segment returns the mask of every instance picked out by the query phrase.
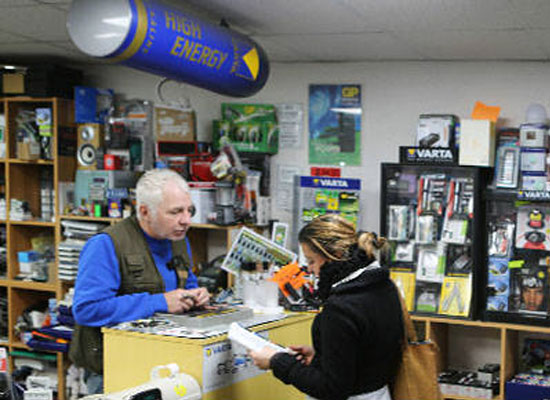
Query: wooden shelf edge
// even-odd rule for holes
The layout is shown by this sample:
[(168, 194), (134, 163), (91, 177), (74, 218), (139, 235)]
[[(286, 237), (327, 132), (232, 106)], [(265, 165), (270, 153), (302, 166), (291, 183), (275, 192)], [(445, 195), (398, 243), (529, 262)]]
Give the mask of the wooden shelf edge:
[(550, 334), (550, 326), (546, 327), (544, 326), (515, 324), (499, 322), (491, 322), (475, 320), (454, 319), (450, 318), (410, 315), (413, 321), (436, 323), (451, 325), (468, 326), (484, 328), (500, 329), (504, 329), (516, 331), (534, 332), (541, 333)]
[(22, 221), (16, 220), (10, 220), (6, 221), (11, 225), (26, 226), (38, 226), (51, 227), (55, 227), (56, 223), (55, 222), (36, 220), (20, 220)]
[(53, 166), (55, 161), (51, 160), (41, 160), (43, 159), (35, 160), (24, 160), (12, 158), (11, 158), (7, 160), (9, 164), (14, 164), (35, 165), (49, 165)]
[[(485, 400), (480, 398), (475, 397), (471, 397), (456, 395), (450, 395), (452, 394), (445, 395), (445, 393), (442, 397), (443, 399), (448, 400)], [(500, 396), (496, 396), (491, 399), (493, 400), (498, 400), (502, 398)]]
[(99, 217), (82, 216), (68, 215), (67, 215), (59, 215), (60, 220), (73, 220), (80, 221), (101, 222), (117, 222), (122, 220), (122, 218)]
[(30, 281), (11, 280), (9, 285), (13, 288), (31, 290), (49, 292), (56, 292), (57, 287), (57, 283), (46, 283)]

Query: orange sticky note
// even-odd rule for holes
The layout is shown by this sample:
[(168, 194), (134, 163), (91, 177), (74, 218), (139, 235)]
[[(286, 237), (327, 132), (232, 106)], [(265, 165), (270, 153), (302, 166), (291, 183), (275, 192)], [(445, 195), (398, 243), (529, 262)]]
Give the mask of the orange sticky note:
[(489, 120), (496, 123), (500, 113), (500, 106), (490, 106), (486, 105), (479, 101), (476, 101), (471, 116), (472, 119), (481, 120)]

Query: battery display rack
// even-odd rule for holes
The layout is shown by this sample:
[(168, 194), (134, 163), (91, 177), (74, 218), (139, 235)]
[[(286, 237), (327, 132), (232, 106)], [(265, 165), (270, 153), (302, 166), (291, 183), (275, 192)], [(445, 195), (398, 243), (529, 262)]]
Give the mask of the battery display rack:
[(548, 325), (550, 321), (550, 294), (549, 279), (550, 257), (550, 197), (547, 192), (538, 192), (518, 190), (505, 190), (488, 188), (485, 193), (488, 225), (487, 240), (487, 255), (488, 263), (486, 271), (487, 279), (484, 302), (485, 306), (484, 319), (498, 322), (521, 323), (532, 325)]
[(480, 193), (486, 182), (487, 170), (475, 167), (439, 166), (383, 163), (382, 167), (381, 214), (381, 233), (390, 241), (391, 253), (389, 261), (392, 278), (403, 293), (409, 311), (415, 314), (434, 315), (458, 318), (476, 318), (480, 310), (479, 293), (485, 286), (484, 277), (485, 254), (484, 215)]

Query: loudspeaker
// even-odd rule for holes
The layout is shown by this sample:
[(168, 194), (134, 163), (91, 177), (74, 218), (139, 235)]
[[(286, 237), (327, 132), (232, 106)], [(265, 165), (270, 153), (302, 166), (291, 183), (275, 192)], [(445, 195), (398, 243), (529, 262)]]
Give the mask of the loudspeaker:
[(97, 161), (103, 146), (104, 138), (103, 127), (101, 124), (91, 123), (86, 124), (80, 124), (78, 127), (77, 151), (78, 169), (89, 169), (93, 170), (97, 169)]

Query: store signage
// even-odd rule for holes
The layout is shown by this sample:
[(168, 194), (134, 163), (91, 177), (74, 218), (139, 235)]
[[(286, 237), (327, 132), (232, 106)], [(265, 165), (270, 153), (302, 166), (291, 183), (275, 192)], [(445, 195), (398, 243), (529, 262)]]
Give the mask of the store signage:
[(457, 165), (458, 159), (456, 150), (449, 148), (430, 148), (416, 147), (400, 146), (400, 163), (434, 164)]
[(347, 178), (314, 177), (310, 176), (300, 176), (300, 187), (318, 188), (335, 189), (339, 189), (360, 190), (361, 186), (359, 179)]
[(550, 201), (550, 192), (546, 191), (528, 190), (520, 190), (517, 195), (517, 199), (519, 200), (542, 201)]

